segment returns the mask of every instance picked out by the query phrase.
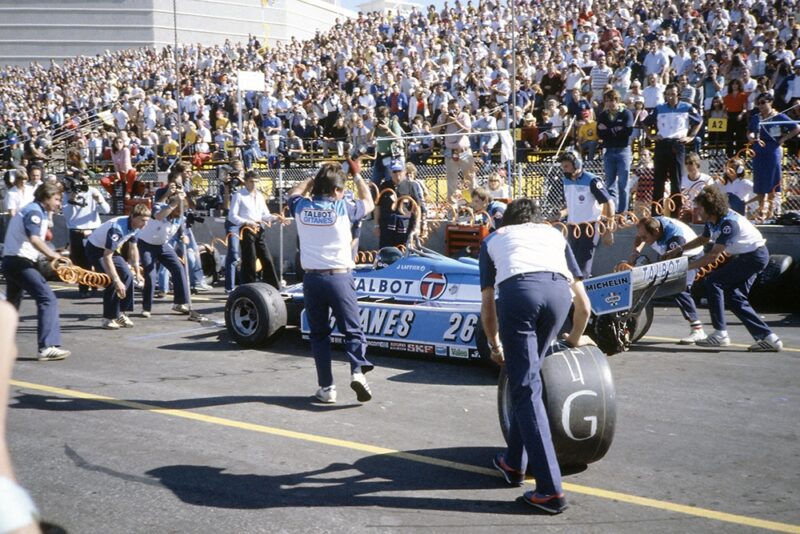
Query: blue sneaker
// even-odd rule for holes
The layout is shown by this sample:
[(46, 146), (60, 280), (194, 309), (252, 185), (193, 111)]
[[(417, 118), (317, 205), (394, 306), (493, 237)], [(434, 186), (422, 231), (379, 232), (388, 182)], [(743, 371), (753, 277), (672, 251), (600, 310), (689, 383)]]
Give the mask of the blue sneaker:
[(523, 500), (527, 503), (547, 513), (555, 515), (564, 511), (568, 506), (563, 493), (554, 495), (543, 496), (533, 491), (528, 491), (523, 496)]
[(505, 461), (504, 454), (502, 453), (497, 453), (493, 459), (493, 465), (503, 476), (508, 485), (515, 486), (521, 486), (524, 484), (525, 474), (519, 471), (513, 469), (508, 466)]

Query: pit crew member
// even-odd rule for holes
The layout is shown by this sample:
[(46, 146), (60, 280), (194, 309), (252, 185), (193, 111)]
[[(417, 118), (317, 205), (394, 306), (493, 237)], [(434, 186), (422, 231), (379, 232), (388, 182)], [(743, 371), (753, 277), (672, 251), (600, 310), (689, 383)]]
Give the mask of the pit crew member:
[[(629, 262), (634, 265), (636, 258), (647, 244), (659, 254), (659, 260), (669, 251), (684, 247), (687, 242), (691, 241), (697, 237), (696, 233), (686, 224), (678, 220), (662, 216), (642, 218), (637, 222), (637, 232)], [(674, 296), (675, 301), (683, 316), (690, 323), (690, 335), (680, 340), (679, 344), (686, 345), (693, 344), (706, 337), (702, 323), (698, 317), (696, 305), (691, 295), (691, 288), (696, 272), (690, 270), (687, 274), (687, 285), (684, 291)], [(689, 257), (689, 261), (697, 259), (702, 255), (702, 247), (697, 247), (690, 249), (684, 249), (681, 255)]]
[(25, 291), (36, 300), (37, 308), (37, 325), (38, 361), (62, 360), (70, 355), (70, 351), (61, 348), (60, 322), (57, 298), (37, 268), (36, 264), (40, 254), (52, 260), (61, 259), (62, 256), (50, 248), (45, 241), (49, 223), (49, 215), (61, 207), (61, 194), (60, 187), (54, 183), (41, 184), (34, 194), (34, 202), (22, 207), (10, 220), (5, 237), (2, 262), (2, 271), (6, 281), (6, 300), (18, 309)]
[(565, 239), (557, 229), (539, 223), (538, 206), (532, 199), (522, 198), (512, 202), (506, 210), (503, 226), (482, 242), (479, 259), (482, 296), (481, 317), (494, 362), (506, 365), (511, 393), (512, 414), (507, 451), (494, 456), (493, 463), (510, 485), (522, 485), (528, 466), (536, 480), (536, 490), (525, 492), (523, 499), (529, 504), (552, 514), (561, 513), (567, 506), (547, 416), (542, 398), (541, 364), (546, 351), (564, 323), (574, 298), (573, 326), (565, 341), (575, 346), (590, 343), (583, 334), (590, 314), (589, 301), (580, 279), (581, 272)]
[(339, 332), (345, 337), (345, 350), (351, 366), (351, 386), (360, 402), (369, 401), (373, 396), (364, 374), (374, 368), (366, 358), (366, 340), (360, 325), (360, 318), (352, 271), (355, 266), (351, 251), (351, 224), (373, 211), (374, 205), (368, 186), (360, 176), (360, 162), (349, 161), (349, 165), (360, 199), (350, 203), (344, 199), (345, 173), (339, 164), (324, 164), (313, 178), (308, 178), (290, 191), (288, 204), (290, 212), (296, 221), (300, 245), (301, 262), (305, 272), (303, 282), (304, 304), (309, 324), (311, 345), (315, 360), (319, 388), (314, 396), (323, 403), (334, 403), (338, 399), (331, 366), (329, 313), (333, 314)]
[[(566, 207), (565, 214), (570, 225), (569, 243), (583, 277), (588, 279), (591, 275), (594, 251), (600, 240), (597, 222), (602, 217), (606, 217), (608, 221), (613, 221), (614, 213), (614, 203), (601, 178), (584, 170), (582, 161), (579, 155), (571, 151), (567, 151), (560, 156), (559, 161), (564, 176), (563, 181)], [(603, 234), (603, 243), (609, 246), (613, 244), (613, 222), (609, 222), (606, 233)], [(580, 235), (576, 239), (572, 225), (579, 225)]]
[(769, 260), (769, 254), (763, 237), (753, 224), (741, 215), (730, 209), (726, 193), (716, 185), (705, 187), (695, 200), (698, 215), (705, 224), (703, 234), (682, 247), (671, 252), (672, 257), (682, 254), (684, 250), (713, 243), (711, 250), (698, 259), (689, 263), (689, 269), (696, 269), (718, 261), (725, 251), (731, 256), (706, 276), (709, 306), (714, 332), (705, 338), (696, 342), (697, 346), (714, 347), (730, 345), (724, 313), (726, 296), (731, 310), (741, 321), (756, 342), (747, 349), (753, 352), (777, 352), (783, 350), (782, 342), (753, 309), (748, 300), (747, 296), (758, 273), (765, 268)]
[[(116, 330), (122, 327), (133, 327), (134, 323), (124, 312), (133, 312), (133, 291), (134, 277), (143, 283), (139, 274), (139, 256), (136, 244), (136, 234), (150, 220), (150, 210), (146, 204), (135, 204), (129, 215), (109, 219), (91, 233), (86, 244), (87, 257), (97, 272), (103, 272), (111, 277), (111, 283), (103, 292), (103, 329)], [(135, 275), (131, 271), (126, 261), (120, 254), (121, 247), (128, 241), (132, 241), (129, 251)]]
[[(419, 183), (408, 180), (404, 162), (400, 160), (395, 160), (390, 164), (391, 180), (384, 181), (379, 188), (380, 193), (387, 190), (395, 191), (395, 196), (388, 194), (381, 194), (376, 207), (374, 218), (377, 224), (374, 230), (379, 238), (379, 248), (402, 245), (406, 245), (414, 234), (419, 234), (424, 238), (426, 233), (426, 208), (421, 187)], [(414, 212), (400, 206), (394, 209), (396, 200), (404, 196), (409, 196), (420, 206), (421, 221)]]

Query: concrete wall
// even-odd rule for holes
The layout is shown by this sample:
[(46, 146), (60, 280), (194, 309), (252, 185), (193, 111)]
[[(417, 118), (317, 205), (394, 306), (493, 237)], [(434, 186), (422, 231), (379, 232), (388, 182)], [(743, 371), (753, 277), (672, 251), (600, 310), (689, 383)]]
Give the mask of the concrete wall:
[[(33, 61), (45, 63), (51, 59), (60, 60), (81, 55), (96, 55), (104, 51), (149, 46), (160, 48), (174, 42), (173, 0), (0, 0), (0, 64), (27, 64)], [(227, 38), (234, 42), (245, 41), (250, 33), (272, 43), (289, 40), (292, 35), (301, 40), (312, 37), (317, 30), (326, 30), (334, 24), (336, 18), (355, 16), (354, 12), (323, 0), (275, 0), (264, 7), (261, 0), (177, 0), (178, 43), (222, 44)]]
[[(615, 243), (610, 248), (601, 244), (597, 250), (592, 273), (596, 276), (611, 272), (616, 264), (628, 258), (632, 248), (635, 232), (632, 227), (615, 232)], [(795, 262), (800, 262), (800, 226), (787, 227), (770, 225), (758, 227), (767, 240), (767, 245), (771, 254), (783, 254), (792, 256)], [(283, 249), (285, 270), (293, 271), (296, 237), (294, 224), (283, 228)], [(207, 219), (207, 224), (195, 229), (195, 234), (199, 243), (207, 243), (211, 241), (212, 235), (221, 238), (224, 234), (222, 219), (213, 220)], [(365, 221), (362, 229), (361, 246), (363, 250), (377, 250), (377, 239), (373, 234), (373, 221)], [(280, 248), (280, 232), (276, 226), (267, 232), (268, 244), (277, 264)], [(442, 224), (431, 236), (425, 246), (438, 251), (444, 251), (444, 228)], [(695, 232), (702, 233), (702, 227), (695, 226)]]

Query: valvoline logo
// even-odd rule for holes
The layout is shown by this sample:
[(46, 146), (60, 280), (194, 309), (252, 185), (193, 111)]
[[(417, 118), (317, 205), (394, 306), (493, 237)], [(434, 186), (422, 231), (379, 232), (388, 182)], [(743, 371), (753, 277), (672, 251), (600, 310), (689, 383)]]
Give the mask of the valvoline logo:
[(420, 281), (420, 293), (423, 298), (427, 300), (434, 300), (440, 297), (444, 292), (447, 286), (447, 278), (443, 273), (430, 272), (425, 274)]

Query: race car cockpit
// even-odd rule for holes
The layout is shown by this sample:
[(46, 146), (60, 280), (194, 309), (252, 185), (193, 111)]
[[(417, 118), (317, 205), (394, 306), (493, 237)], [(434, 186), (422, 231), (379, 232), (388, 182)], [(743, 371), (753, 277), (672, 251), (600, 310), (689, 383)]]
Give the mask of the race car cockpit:
[(374, 270), (379, 270), (391, 265), (403, 257), (403, 253), (396, 247), (383, 247), (378, 252), (375, 258), (374, 265), (373, 263)]

